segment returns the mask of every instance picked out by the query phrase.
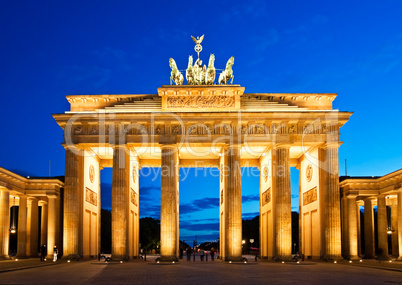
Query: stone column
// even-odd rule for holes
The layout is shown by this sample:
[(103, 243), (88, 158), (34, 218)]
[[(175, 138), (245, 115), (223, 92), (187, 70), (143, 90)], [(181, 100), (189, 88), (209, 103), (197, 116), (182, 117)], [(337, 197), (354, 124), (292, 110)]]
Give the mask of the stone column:
[(38, 246), (38, 224), (39, 220), (38, 211), (38, 200), (36, 199), (32, 199), (31, 202), (30, 217), (31, 215), (30, 228), (30, 248), (28, 249), (29, 255), (29, 257), (38, 257), (38, 251), (39, 253)]
[(225, 205), (225, 212), (226, 220), (225, 224), (226, 232), (225, 244), (226, 250), (225, 249), (226, 254), (225, 261), (242, 261), (242, 207), (241, 184), (241, 176), (240, 153), (241, 145), (235, 144), (237, 145), (230, 145), (227, 149), (227, 177), (225, 177), (225, 197), (224, 201)]
[(351, 259), (357, 259), (358, 257), (358, 247), (357, 226), (356, 200), (356, 196), (352, 195), (349, 195), (347, 200), (348, 212), (348, 242), (349, 248), (348, 257)]
[(350, 249), (349, 242), (349, 235), (348, 208), (348, 198), (343, 193), (343, 197), (341, 199), (341, 218), (342, 224), (341, 222), (342, 228), (342, 256), (346, 259), (350, 258), (349, 257), (349, 247)]
[(112, 191), (112, 259), (122, 260), (128, 258), (128, 229), (127, 231), (128, 223), (128, 199), (129, 191), (128, 187), (129, 171), (129, 158), (128, 151), (125, 145), (115, 145), (113, 148), (113, 158)]
[[(80, 222), (82, 218), (82, 204), (80, 192), (83, 192), (82, 186), (80, 182), (80, 179), (82, 167), (81, 165), (82, 161), (82, 151), (76, 148), (66, 148), (65, 175), (64, 198), (63, 244), (63, 256), (66, 258), (79, 258), (79, 248), (80, 226)], [(54, 245), (48, 244), (48, 248)], [(47, 214), (42, 216), (47, 218)]]
[(48, 213), (48, 207), (47, 202), (43, 201), (40, 202), (41, 206), (41, 239), (40, 246), (44, 245), (43, 244), (47, 245), (47, 235), (48, 225), (47, 227), (48, 221), (48, 216), (47, 211)]
[(27, 258), (26, 253), (27, 231), (27, 196), (23, 195), (19, 197), (19, 201), (18, 222), (18, 230), (17, 253), (16, 257), (19, 258)]
[(55, 210), (56, 214), (55, 221), (56, 228), (55, 239), (56, 242), (55, 243), (57, 246), (58, 250), (58, 254), (60, 257), (63, 253), (63, 241), (60, 235), (62, 230), (61, 225), (60, 214), (61, 209), (60, 207), (61, 201), (60, 196), (57, 196), (56, 201), (55, 199), (56, 204), (56, 208)]
[(279, 146), (275, 149), (273, 149), (273, 189), (276, 193), (275, 222), (276, 231), (275, 253), (275, 257), (279, 259), (285, 260), (291, 259), (292, 247), (292, 238), (291, 215), (291, 199), (290, 176), (290, 169), (289, 146)]
[(388, 246), (387, 225), (387, 213), (386, 206), (385, 195), (379, 195), (377, 198), (377, 210), (378, 232), (378, 241), (379, 257), (383, 259), (388, 258)]
[(9, 251), (9, 239), (10, 217), (9, 194), (9, 190), (5, 189), (1, 189), (0, 194), (0, 259), (8, 259), (9, 257), (8, 253)]
[(26, 237), (26, 256), (29, 257), (30, 255), (30, 251), (31, 227), (31, 211), (32, 207), (31, 200), (29, 197), (27, 200), (27, 220)]
[(324, 200), (324, 210), (325, 244), (325, 252), (324, 259), (338, 259), (342, 258), (341, 254), (342, 250), (341, 243), (341, 221), (340, 202), (339, 179), (339, 167), (338, 144), (337, 142), (333, 144), (327, 144), (320, 150), (324, 159), (320, 164), (321, 171), (323, 172)]
[(399, 256), (398, 237), (398, 205), (396, 200), (395, 198), (391, 206), (391, 227), (393, 231), (392, 236), (392, 256), (397, 258)]
[(178, 150), (176, 145), (167, 144), (169, 145), (161, 145), (161, 261), (177, 261), (177, 251), (178, 233), (177, 229), (179, 221), (179, 216), (177, 204), (178, 204)]
[(373, 211), (372, 198), (367, 198), (365, 199), (364, 200), (364, 215), (365, 247), (365, 257), (366, 259), (370, 258), (374, 258), (375, 255), (374, 250), (374, 220)]
[(360, 206), (362, 202), (363, 201), (360, 201), (356, 203), (357, 222), (358, 238), (358, 255), (360, 258), (361, 254), (361, 246), (362, 248), (361, 241), (361, 223), (360, 210)]
[(398, 260), (402, 260), (402, 188), (398, 190), (397, 191), (397, 207), (398, 225), (397, 229), (398, 235), (398, 251), (399, 255)]
[(57, 196), (48, 196), (48, 220), (47, 241), (47, 254), (48, 258), (52, 258), (53, 256), (53, 248), (55, 245), (58, 246), (56, 242), (56, 226), (57, 228), (56, 219), (57, 214), (56, 212), (57, 208), (56, 204)]

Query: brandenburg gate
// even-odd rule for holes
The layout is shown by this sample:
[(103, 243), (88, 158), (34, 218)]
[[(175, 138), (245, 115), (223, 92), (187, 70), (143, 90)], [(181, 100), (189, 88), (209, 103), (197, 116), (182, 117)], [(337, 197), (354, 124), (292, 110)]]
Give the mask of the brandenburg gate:
[[(138, 170), (143, 167), (161, 167), (161, 261), (176, 261), (179, 255), (179, 167), (211, 167), (220, 169), (220, 257), (227, 261), (242, 261), (242, 200), (241, 167), (256, 167), (260, 169), (260, 254), (262, 258), (290, 259), (292, 247), (290, 167), (297, 167), (300, 171), (300, 224), (301, 250), (305, 255), (328, 259), (341, 258), (341, 228), (338, 166), (339, 128), (348, 121), (351, 113), (334, 110), (331, 105), (337, 94), (244, 93), (246, 88), (232, 84), (234, 57), (230, 58), (216, 85), (213, 53), (206, 67), (198, 57), (194, 65), (192, 55), (186, 70), (187, 85), (183, 85), (184, 78), (173, 59), (169, 61), (171, 69), (171, 85), (164, 85), (157, 89), (157, 94), (121, 95), (82, 95), (66, 96), (72, 108), (63, 114), (52, 115), (64, 130), (66, 157), (64, 200), (63, 256), (95, 256), (100, 250), (100, 170), (105, 167), (113, 167), (112, 195), (112, 258), (117, 259), (137, 258), (139, 250), (139, 185)], [(197, 53), (201, 51), (201, 38), (194, 39)]]
[(220, 169), (220, 255), (227, 260), (241, 260), (242, 231), (241, 167), (259, 167), (261, 175), (260, 181), (261, 257), (287, 259), (291, 257), (291, 208), (290, 167), (297, 167), (300, 171), (300, 219), (303, 254), (317, 257), (340, 258), (341, 252), (340, 202), (338, 166), (339, 129), (352, 114), (331, 109), (336, 94), (276, 94), (270, 93), (244, 94), (244, 88), (238, 85), (168, 86), (159, 87), (156, 95), (83, 95), (67, 96), (72, 109), (64, 114), (53, 115), (57, 122), (65, 131), (66, 160), (64, 206), (64, 256), (86, 256), (95, 255), (99, 252), (100, 220), (100, 170), (104, 167), (113, 167), (112, 197), (112, 256), (116, 258), (130, 258), (138, 256), (139, 228), (139, 187), (138, 170), (142, 167), (161, 167), (161, 260), (176, 260), (178, 255), (179, 227), (179, 167), (215, 167)]

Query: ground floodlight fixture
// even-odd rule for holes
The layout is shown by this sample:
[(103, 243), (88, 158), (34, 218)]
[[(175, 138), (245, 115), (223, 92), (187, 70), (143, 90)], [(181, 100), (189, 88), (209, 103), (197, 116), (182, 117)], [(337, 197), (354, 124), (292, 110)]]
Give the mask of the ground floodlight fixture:
[(335, 260), (334, 263), (335, 264), (338, 262)]
[(286, 263), (284, 262), (286, 261), (282, 261), (282, 264)]
[(301, 262), (299, 261), (295, 262), (298, 264)]
[(70, 263), (70, 260), (66, 261), (69, 263)]
[(123, 263), (123, 261), (120, 261), (120, 263)]
[(393, 260), (389, 260), (390, 264), (392, 261)]
[(229, 263), (232, 263), (232, 261), (229, 261)]
[(349, 260), (349, 263), (352, 263), (352, 260)]
[(175, 264), (175, 261), (172, 261), (173, 264)]
[(18, 261), (18, 259), (15, 259), (15, 261)]

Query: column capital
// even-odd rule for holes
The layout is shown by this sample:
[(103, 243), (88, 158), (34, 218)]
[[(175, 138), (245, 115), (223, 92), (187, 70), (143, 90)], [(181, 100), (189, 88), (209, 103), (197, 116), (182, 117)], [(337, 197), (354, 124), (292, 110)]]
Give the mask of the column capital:
[[(0, 187), (0, 192), (3, 192), (6, 193), (11, 191), (9, 189), (4, 187)], [(402, 189), (401, 190), (402, 192)]]
[(221, 152), (223, 152), (227, 150), (227, 149), (231, 147), (234, 148), (239, 148), (243, 147), (243, 144), (239, 142), (240, 143), (233, 142), (231, 143), (228, 142), (224, 143), (221, 149)]
[(127, 150), (128, 150), (128, 148), (126, 144), (109, 144), (109, 145), (113, 150), (117, 148), (123, 148)]
[(357, 203), (356, 204), (359, 206), (364, 206), (364, 201), (363, 200), (359, 200), (355, 202)]
[(80, 151), (85, 149), (85, 146), (77, 144), (71, 145), (63, 143), (62, 142), (62, 146), (66, 149), (64, 150), (79, 151)]
[(332, 142), (327, 142), (323, 143), (320, 147), (321, 148), (325, 150), (325, 149), (334, 148), (339, 148), (339, 146), (343, 143), (339, 141), (334, 141)]
[(351, 199), (356, 199), (358, 195), (356, 194), (349, 194), (345, 196), (346, 198)]
[(375, 202), (377, 201), (377, 197), (369, 196), (371, 197), (367, 197), (363, 198), (363, 201), (366, 202), (372, 202), (370, 203)]
[(227, 144), (227, 147), (230, 148), (237, 148), (241, 149), (243, 145), (240, 143), (230, 143), (232, 144)]
[(278, 143), (274, 145), (273, 148), (274, 149), (288, 149), (293, 145), (286, 143)]
[(178, 145), (176, 144), (160, 144), (160, 148), (161, 150), (164, 149), (177, 149), (178, 151)]

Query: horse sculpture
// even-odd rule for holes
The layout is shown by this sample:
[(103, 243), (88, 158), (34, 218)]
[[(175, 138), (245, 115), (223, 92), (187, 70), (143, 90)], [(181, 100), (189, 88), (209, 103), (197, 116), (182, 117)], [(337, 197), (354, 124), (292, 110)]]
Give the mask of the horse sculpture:
[(205, 84), (206, 69), (206, 65), (202, 65), (202, 60), (198, 59), (197, 59), (193, 67), (194, 75), (194, 84), (197, 85), (201, 85)]
[(171, 72), (170, 83), (172, 86), (172, 81), (175, 82), (176, 85), (182, 85), (184, 78), (180, 71), (178, 69), (174, 59), (172, 58), (169, 59), (169, 64), (172, 70)]
[(211, 85), (214, 83), (215, 79), (216, 73), (214, 65), (215, 58), (214, 54), (211, 54), (209, 60), (208, 67), (206, 72), (206, 76), (205, 83), (207, 85)]
[(226, 69), (220, 73), (218, 81), (218, 84), (227, 84), (227, 82), (230, 78), (231, 80), (230, 85), (231, 83), (232, 85), (234, 77), (232, 67), (234, 63), (234, 57), (232, 56), (228, 61), (226, 65)]
[(193, 62), (193, 57), (190, 55), (189, 57), (188, 66), (186, 70), (186, 77), (188, 85), (194, 85), (195, 83), (194, 77)]

